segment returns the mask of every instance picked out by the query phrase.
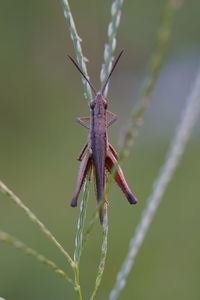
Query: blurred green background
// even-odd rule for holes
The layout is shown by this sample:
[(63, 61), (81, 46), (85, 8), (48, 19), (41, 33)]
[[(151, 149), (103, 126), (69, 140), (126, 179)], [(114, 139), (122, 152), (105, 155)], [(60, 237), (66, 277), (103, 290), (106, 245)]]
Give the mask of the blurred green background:
[[(75, 56), (60, 1), (1, 1), (0, 8), (0, 77), (1, 102), (0, 107), (0, 178), (27, 204), (55, 235), (72, 255), (74, 247), (74, 239), (79, 208), (74, 209), (69, 206), (74, 191), (79, 163), (76, 158), (87, 137), (87, 131), (75, 122), (76, 116), (88, 116), (88, 107), (83, 95), (83, 90), (80, 76), (66, 57), (67, 52)], [(181, 10), (177, 13), (170, 41), (162, 70), (151, 98), (151, 103), (144, 116), (145, 121), (130, 156), (125, 162), (123, 167), (128, 183), (139, 199), (139, 204), (135, 207), (131, 207), (118, 188), (114, 185), (109, 196), (109, 241), (107, 262), (103, 279), (96, 299), (107, 299), (117, 273), (127, 251), (129, 240), (139, 219), (147, 197), (151, 191), (152, 184), (164, 159), (170, 141), (196, 73), (200, 47), (199, 31), (200, 25), (200, 1), (185, 1)], [(175, 174), (137, 258), (126, 287), (123, 291), (120, 299), (130, 300), (157, 299), (200, 299), (200, 250), (199, 219), (200, 135), (198, 125)], [(139, 93), (148, 60), (150, 56), (165, 1), (127, 0), (124, 5), (117, 43), (117, 53), (123, 48), (127, 49), (111, 79), (109, 94), (109, 109), (119, 115), (119, 121), (109, 129), (110, 140), (117, 149), (120, 128), (125, 127), (131, 110)], [(44, 266), (10, 246), (0, 243), (0, 296), (8, 300), (76, 299), (76, 295), (70, 285)], [(84, 0), (86, 1), (70, 1), (72, 11), (82, 43), (83, 50), (89, 61), (87, 65), (91, 80), (99, 89), (99, 76), (103, 55), (104, 44), (107, 39), (107, 27), (110, 17), (111, 1)], [(54, 260), (71, 275), (71, 270), (59, 252), (12, 202), (0, 194), (0, 227), (48, 257)], [(94, 283), (98, 263), (101, 229), (98, 222), (82, 257), (80, 278), (83, 290), (84, 299), (88, 299)], [(92, 184), (88, 208), (89, 217), (95, 206), (95, 200)]]

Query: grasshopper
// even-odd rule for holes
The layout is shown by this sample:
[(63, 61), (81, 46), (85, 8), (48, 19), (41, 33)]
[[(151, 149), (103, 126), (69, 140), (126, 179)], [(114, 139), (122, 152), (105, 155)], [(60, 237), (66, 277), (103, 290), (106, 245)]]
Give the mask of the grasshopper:
[[(114, 70), (123, 52), (123, 49), (118, 56), (102, 88), (100, 92), (97, 92), (93, 85), (70, 55), (68, 56), (90, 86), (95, 96), (95, 98), (91, 101), (90, 106), (91, 112), (89, 117), (85, 117), (77, 118), (76, 121), (84, 127), (89, 129), (89, 134), (86, 142), (77, 159), (81, 162), (80, 164), (75, 192), (70, 205), (73, 207), (77, 206), (77, 200), (82, 186), (88, 172), (92, 173), (92, 168), (94, 168), (97, 201), (99, 202), (104, 191), (105, 181), (106, 176), (105, 169), (111, 172), (113, 167), (117, 162), (118, 156), (116, 151), (108, 141), (107, 128), (113, 124), (117, 120), (118, 116), (115, 114), (107, 110), (108, 105), (106, 100), (103, 98), (103, 94)], [(122, 169), (118, 166), (114, 176), (114, 179), (125, 195), (130, 204), (136, 204), (137, 200), (132, 193), (128, 186), (123, 174)], [(104, 198), (99, 212), (100, 222), (103, 223), (104, 211), (104, 205), (106, 201)], [(107, 113), (112, 119), (107, 123), (106, 117)], [(83, 121), (90, 120), (90, 126)]]

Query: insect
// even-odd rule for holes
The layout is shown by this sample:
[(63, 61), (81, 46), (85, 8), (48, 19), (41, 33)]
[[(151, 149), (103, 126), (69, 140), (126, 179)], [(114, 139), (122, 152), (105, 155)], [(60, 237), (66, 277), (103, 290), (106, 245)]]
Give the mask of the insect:
[[(67, 55), (88, 83), (90, 86), (95, 96), (90, 105), (91, 112), (89, 117), (76, 118), (77, 122), (89, 130), (88, 138), (77, 159), (81, 161), (78, 174), (77, 182), (74, 195), (71, 202), (71, 206), (77, 206), (77, 200), (82, 186), (86, 177), (86, 175), (94, 169), (96, 189), (96, 194), (97, 202), (99, 202), (104, 191), (106, 173), (105, 175), (106, 168), (110, 173), (117, 160), (118, 156), (115, 150), (108, 141), (107, 128), (113, 124), (117, 120), (118, 116), (107, 110), (107, 101), (103, 98), (103, 94), (114, 70), (123, 52), (123, 49), (118, 56), (100, 92), (97, 92), (93, 85), (70, 55)], [(132, 193), (128, 186), (123, 174), (122, 169), (118, 166), (114, 177), (116, 182), (125, 195), (130, 204), (136, 204), (137, 200)], [(100, 222), (103, 223), (104, 211), (104, 206), (106, 201), (104, 198), (99, 212)], [(111, 120), (107, 122), (106, 115), (111, 116)], [(90, 120), (90, 125), (86, 124), (84, 120)]]

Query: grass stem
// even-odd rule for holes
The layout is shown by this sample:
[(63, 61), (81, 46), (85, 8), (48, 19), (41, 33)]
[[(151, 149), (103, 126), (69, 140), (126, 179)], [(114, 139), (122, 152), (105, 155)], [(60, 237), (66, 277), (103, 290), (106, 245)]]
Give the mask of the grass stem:
[(100, 260), (97, 273), (94, 290), (93, 291), (90, 300), (93, 300), (100, 285), (104, 270), (107, 253), (107, 249), (108, 231), (108, 209), (107, 204), (105, 204), (104, 213), (104, 218), (102, 232), (102, 243), (100, 256)]
[(90, 185), (89, 178), (89, 174), (88, 174), (85, 181), (83, 191), (83, 196), (80, 207), (80, 213), (77, 225), (77, 230), (75, 240), (75, 246), (74, 257), (74, 261), (77, 263), (79, 263), (80, 258), (82, 250), (83, 240), (83, 234), (84, 224), (86, 216), (86, 210), (87, 202), (89, 195), (89, 183)]
[[(108, 43), (105, 44), (104, 49), (104, 63), (102, 66), (100, 76), (101, 84), (103, 88), (103, 86), (110, 71), (111, 71), (113, 59), (113, 54), (115, 50), (116, 46), (116, 40), (117, 30), (119, 26), (120, 22), (123, 0), (115, 0), (112, 2), (111, 11), (111, 20), (108, 26)], [(104, 97), (106, 97), (108, 92), (108, 84), (107, 87), (104, 92)]]
[[(70, 31), (70, 36), (73, 42), (74, 47), (78, 64), (83, 72), (88, 77), (87, 71), (86, 64), (87, 59), (83, 56), (81, 44), (82, 40), (78, 34), (77, 31), (73, 17), (71, 11), (68, 0), (61, 0), (62, 2), (63, 7), (64, 11), (64, 15), (67, 21), (68, 26)], [(92, 94), (91, 89), (89, 85), (86, 80), (82, 77), (82, 82), (83, 80), (85, 94), (89, 104), (92, 98)]]

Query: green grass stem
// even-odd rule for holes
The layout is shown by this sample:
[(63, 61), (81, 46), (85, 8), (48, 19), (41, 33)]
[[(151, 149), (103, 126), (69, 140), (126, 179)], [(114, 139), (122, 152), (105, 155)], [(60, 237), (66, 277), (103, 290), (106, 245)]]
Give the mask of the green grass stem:
[(83, 196), (80, 207), (80, 213), (77, 225), (77, 230), (75, 240), (75, 246), (74, 257), (74, 261), (77, 263), (79, 263), (80, 258), (82, 250), (83, 237), (84, 221), (85, 223), (86, 213), (87, 202), (89, 195), (89, 184), (90, 186), (89, 178), (89, 174), (88, 174), (85, 181), (83, 191)]
[[(105, 44), (104, 49), (104, 63), (102, 66), (100, 74), (101, 85), (103, 88), (103, 86), (110, 71), (111, 71), (113, 59), (113, 54), (116, 48), (116, 42), (117, 30), (119, 26), (120, 22), (123, 0), (116, 0), (112, 2), (111, 11), (111, 20), (108, 26), (108, 32), (107, 30), (108, 36), (108, 43)], [(104, 92), (104, 97), (106, 97), (108, 92), (108, 84), (107, 87)]]
[(107, 204), (105, 204), (104, 213), (104, 218), (102, 232), (102, 243), (100, 256), (100, 260), (97, 273), (94, 289), (91, 297), (90, 300), (93, 300), (100, 285), (104, 270), (106, 258), (107, 253), (108, 229), (108, 209)]
[[(68, 0), (61, 0), (63, 5), (64, 13), (65, 18), (66, 18), (70, 33), (70, 36), (73, 42), (74, 47), (78, 64), (83, 72), (88, 77), (87, 69), (86, 66), (86, 62), (87, 60), (83, 55), (81, 44), (82, 40), (78, 34), (77, 31), (73, 17), (71, 11)], [(84, 86), (85, 95), (88, 101), (88, 105), (89, 104), (92, 98), (92, 93), (91, 89), (89, 85), (83, 77), (82, 78), (82, 79)]]

